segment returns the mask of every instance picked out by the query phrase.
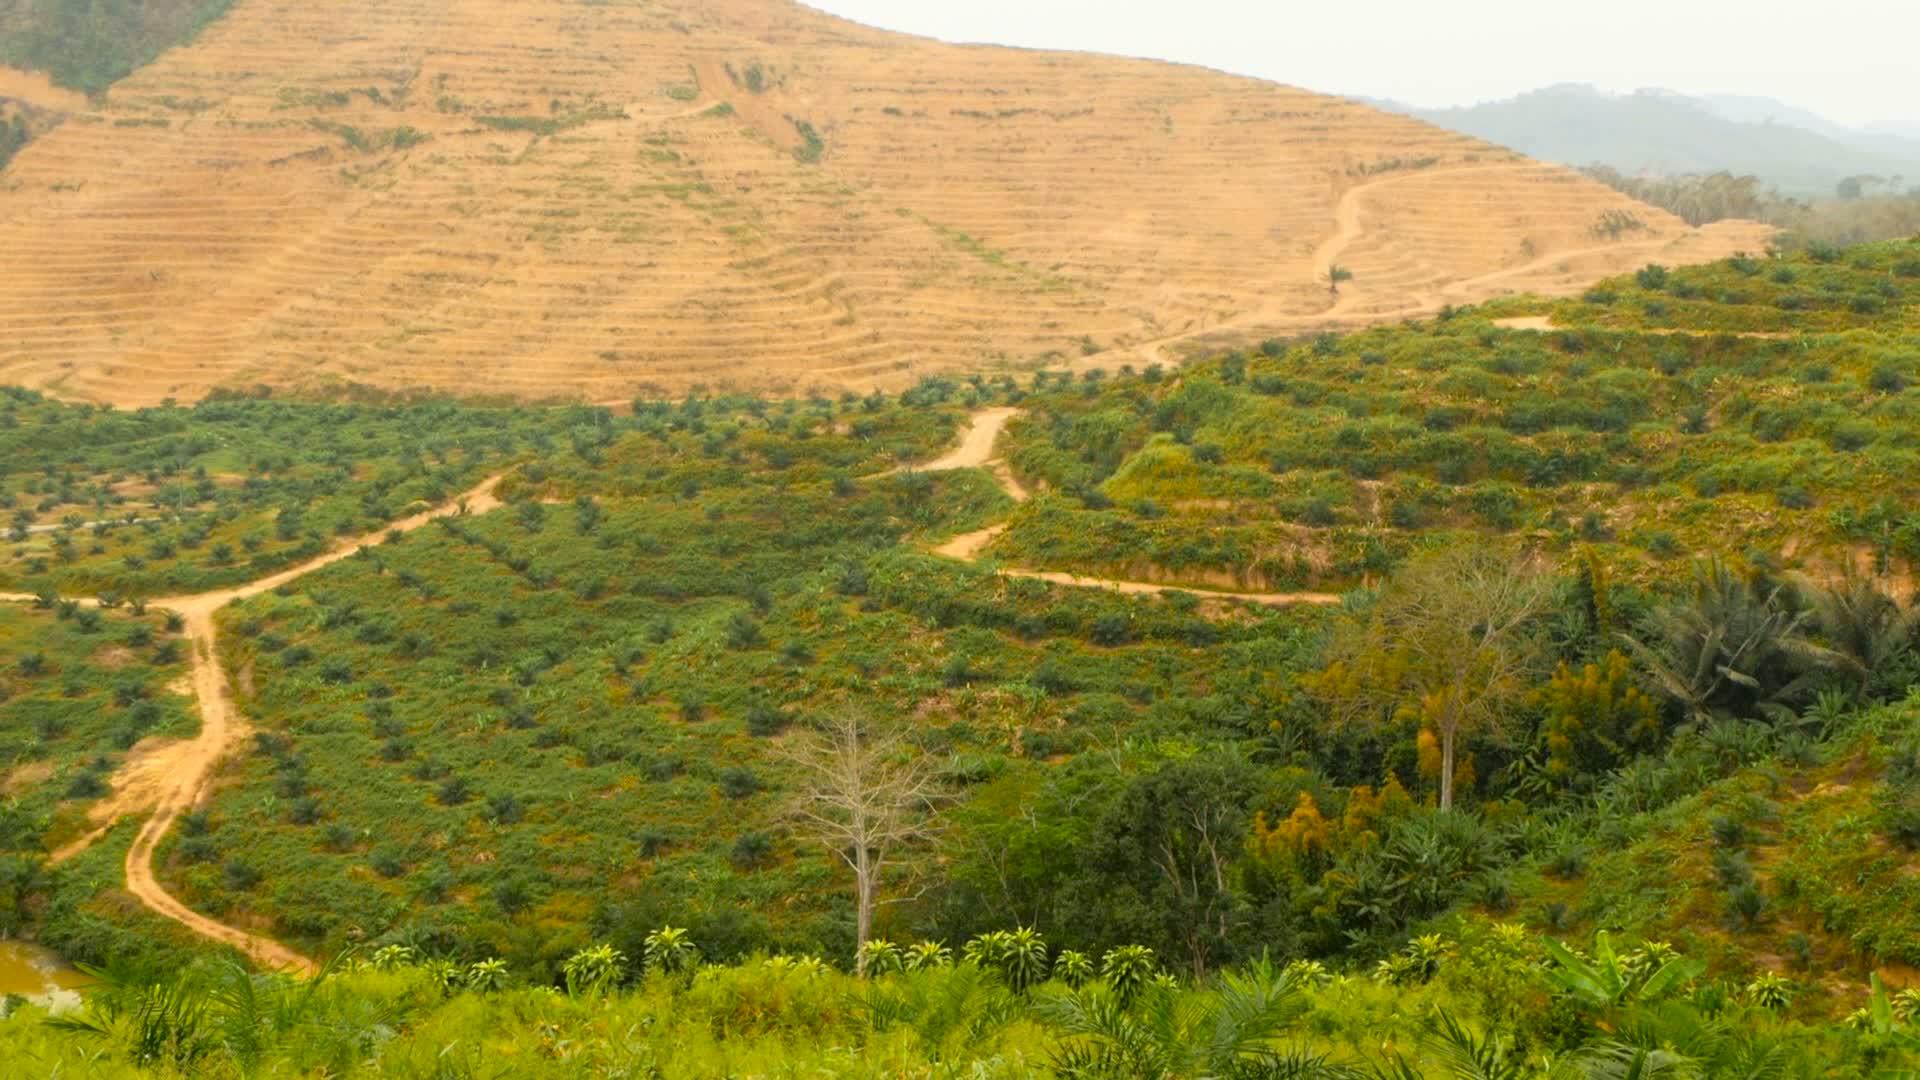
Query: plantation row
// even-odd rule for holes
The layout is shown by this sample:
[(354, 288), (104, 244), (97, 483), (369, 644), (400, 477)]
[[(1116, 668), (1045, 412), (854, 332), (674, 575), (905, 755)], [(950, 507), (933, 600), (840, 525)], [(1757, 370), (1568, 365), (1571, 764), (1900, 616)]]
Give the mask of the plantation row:
[[(1590, 544), (1637, 577), (1673, 577), (1676, 557), (1707, 552), (1738, 554), (1760, 564), (1796, 563), (1830, 573), (1863, 561), (1871, 571), (1920, 557), (1920, 519), (1914, 516), (1920, 354), (1907, 313), (1920, 298), (1920, 243), (1899, 242), (1789, 259), (1740, 260), (1606, 283), (1584, 302), (1552, 305), (1560, 331), (1507, 330), (1458, 311), (1432, 323), (1266, 346), (1190, 367), (1174, 378), (1151, 368), (1139, 379), (1044, 393), (1009, 430), (1008, 460), (1049, 492), (1023, 508), (990, 552), (1014, 563), (1107, 576), (1283, 588), (1341, 586), (1376, 578), (1413, 550), (1493, 532), (1533, 535), (1558, 554)], [(1850, 317), (1844, 337), (1823, 336), (1809, 324), (1777, 339), (1647, 331), (1745, 325), (1746, 300), (1713, 284), (1750, 273), (1895, 295), (1871, 314)], [(1695, 308), (1655, 315), (1635, 301), (1659, 288), (1696, 295)], [(1542, 301), (1503, 301), (1488, 311), (1545, 310)]]
[(732, 967), (701, 964), (699, 946), (680, 929), (658, 928), (633, 958), (603, 944), (569, 955), (558, 984), (528, 986), (497, 959), (458, 968), (391, 946), (304, 983), (206, 962), (153, 982), (105, 971), (84, 1012), (43, 1022), (31, 1007), (0, 1023), (0, 1054), (50, 1075), (81, 1066), (92, 1076), (245, 1076), (286, 1071), (382, 1077), (641, 1075), (671, 1077), (784, 1073), (845, 1077), (951, 1075), (1146, 1080), (1195, 1076), (1304, 1080), (1443, 1077), (1570, 1078), (1894, 1075), (1915, 1060), (1914, 991), (1890, 992), (1880, 984), (1843, 1026), (1815, 1027), (1792, 1021), (1793, 988), (1773, 975), (1736, 986), (1701, 977), (1704, 965), (1657, 941), (1621, 950), (1603, 932), (1590, 954), (1529, 936), (1517, 926), (1473, 921), (1415, 940), (1371, 977), (1334, 973), (1318, 963), (1259, 960), (1197, 983), (1161, 971), (1151, 949), (1123, 945), (1096, 961), (1066, 950), (1055, 956), (1031, 930), (997, 931), (968, 942), (961, 957), (932, 942), (906, 956), (876, 946), (866, 978), (842, 975), (812, 956), (758, 955)]
[(114, 772), (135, 745), (148, 737), (185, 738), (199, 727), (190, 702), (170, 689), (186, 670), (185, 647), (178, 618), (161, 613), (123, 607), (103, 611), (62, 601), (42, 609), (19, 604), (0, 604), (0, 767), (6, 769), (6, 803), (0, 809), (0, 914), (0, 933), (17, 934), (31, 922), (27, 902), (35, 887), (35, 866), (45, 849), (60, 846), (87, 828), (81, 813), (93, 801), (109, 794)]

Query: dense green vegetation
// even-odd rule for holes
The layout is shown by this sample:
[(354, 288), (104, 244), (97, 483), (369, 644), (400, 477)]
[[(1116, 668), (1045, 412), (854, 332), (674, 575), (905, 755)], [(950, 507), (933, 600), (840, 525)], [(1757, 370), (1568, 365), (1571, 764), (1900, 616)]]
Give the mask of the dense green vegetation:
[[(84, 1014), (46, 1027), (29, 1008), (0, 1028), (0, 1056), (182, 1074), (1069, 1076), (1874, 1076), (1910, 1066), (1920, 785), (1920, 616), (1911, 605), (1919, 364), (1920, 242), (1640, 272), (1559, 303), (1522, 298), (1396, 328), (1267, 345), (1166, 372), (929, 382), (897, 398), (636, 402), (633, 410), (298, 405), (246, 399), (124, 414), (11, 395), (0, 428), (19, 540), (1, 570), (49, 605), (0, 610), (0, 644), (46, 658), (0, 675), (0, 729), (32, 784), (9, 792), (13, 924), (87, 962), (120, 961)], [(62, 606), (58, 593), (187, 591), (245, 581), (500, 473), (500, 509), (444, 518), (221, 611), (221, 659), (255, 735), (160, 849), (159, 879), (193, 909), (359, 967), (306, 988), (207, 964), (129, 908), (115, 873), (128, 828), (68, 865), (39, 865), (79, 819), (71, 778), (145, 731), (191, 729), (173, 700), (154, 725), (132, 717), (169, 677), (165, 615)], [(859, 948), (855, 875), (823, 838), (819, 726), (831, 719), (886, 747), (855, 779), (926, 778), (876, 856), (875, 940)], [(1277, 608), (1181, 592), (1134, 596), (995, 573), (1004, 565), (1223, 588), (1346, 590), (1342, 605)], [(1017, 503), (987, 470), (919, 471), (985, 404), (1019, 407), (999, 449), (1032, 499)], [(126, 532), (262, 538), (257, 568), (178, 557), (129, 564)], [(935, 545), (1004, 522), (977, 564), (934, 556)], [(34, 524), (87, 514), (163, 521), (29, 534)], [(1557, 329), (1503, 329), (1494, 319), (1544, 314)]]
[(3, 169), (17, 151), (24, 147), (31, 137), (24, 114), (20, 111), (0, 109), (0, 169)]
[(1667, 209), (1695, 226), (1727, 219), (1759, 220), (1781, 229), (1775, 244), (1784, 249), (1798, 251), (1820, 246), (1842, 246), (1910, 236), (1920, 231), (1920, 190), (1888, 189), (1876, 190), (1862, 181), (1883, 181), (1881, 177), (1852, 177), (1838, 184), (1836, 193), (1813, 198), (1790, 198), (1763, 187), (1759, 177), (1721, 172), (1648, 178), (1624, 173), (1606, 165), (1584, 167), (1585, 174), (1641, 201)]
[(705, 408), (641, 418), (642, 432), (615, 443), (597, 464), (576, 457), (521, 471), (509, 510), (416, 533), (228, 612), (229, 667), (243, 673), (244, 708), (268, 727), (231, 791), (171, 851), (182, 892), (208, 911), (248, 911), (322, 953), (365, 935), (395, 935), (463, 952), (492, 951), (531, 966), (599, 933), (626, 945), (669, 915), (687, 923), (722, 956), (769, 948), (851, 948), (831, 867), (781, 820), (794, 769), (772, 750), (788, 726), (846, 707), (921, 718), (920, 740), (948, 757), (954, 783), (978, 782), (1017, 761), (1062, 759), (1160, 714), (1178, 728), (1209, 686), (1231, 685), (1241, 701), (1258, 697), (1247, 669), (1285, 663), (1300, 639), (1294, 620), (1275, 614), (1216, 624), (1187, 603), (1147, 604), (995, 577), (922, 554), (903, 541), (965, 530), (1005, 511), (1005, 497), (979, 472), (851, 478), (884, 470), (916, 429), (927, 457), (957, 415), (909, 408), (855, 406), (844, 436), (805, 433), (832, 425), (824, 415), (704, 420)]
[(63, 600), (42, 610), (19, 604), (0, 604), (0, 750), (0, 788), (6, 799), (0, 810), (0, 934), (15, 934), (31, 920), (27, 907), (38, 876), (35, 868), (46, 849), (60, 846), (86, 831), (85, 810), (111, 791), (113, 773), (136, 744), (148, 737), (190, 737), (199, 725), (189, 700), (168, 688), (185, 673), (185, 656), (177, 625), (161, 613), (85, 608)]
[(459, 408), (444, 404), (300, 406), (248, 398), (214, 399), (189, 408), (167, 407), (126, 412), (55, 404), (31, 393), (8, 389), (0, 399), (0, 510), (7, 518), (0, 558), (0, 589), (51, 588), (65, 595), (172, 596), (243, 583), (312, 557), (344, 538), (364, 534), (413, 511), (454, 498), (506, 461), (568, 443), (590, 448), (606, 438), (604, 411)]
[(1532, 938), (1512, 924), (1474, 924), (1417, 939), (1372, 977), (1333, 974), (1316, 964), (1258, 960), (1198, 987), (1164, 974), (1151, 951), (1129, 946), (1095, 957), (1050, 951), (1026, 929), (973, 940), (962, 950), (911, 950), (865, 980), (839, 974), (810, 957), (756, 956), (736, 966), (703, 966), (696, 941), (663, 927), (633, 957), (600, 945), (568, 957), (563, 989), (524, 986), (516, 972), (492, 960), (459, 967), (391, 947), (306, 985), (207, 963), (150, 984), (110, 974), (82, 1013), (45, 1022), (29, 1007), (0, 1025), (0, 1055), (36, 1075), (241, 1077), (267, 1075), (423, 1077), (729, 1076), (920, 1077), (1081, 1077), (1089, 1080), (1467, 1078), (1675, 1076), (1713, 1078), (1892, 1075), (1913, 1061), (1912, 998), (1880, 990), (1849, 1026), (1813, 1027), (1791, 1020), (1792, 991), (1763, 978), (1740, 985), (1700, 978), (1700, 964), (1657, 942), (1623, 948), (1601, 934), (1589, 954)]
[[(1911, 517), (1919, 441), (1912, 385), (1920, 373), (1911, 312), (1920, 300), (1920, 244), (1901, 243), (1670, 271), (1655, 269), (1592, 289), (1582, 302), (1513, 301), (1415, 326), (1267, 346), (1168, 376), (1155, 371), (1113, 386), (1051, 387), (1010, 431), (1009, 459), (1047, 492), (1022, 508), (992, 552), (1016, 564), (1207, 584), (1226, 580), (1259, 587), (1338, 587), (1379, 576), (1412, 549), (1489, 533), (1523, 533), (1556, 554), (1589, 545), (1631, 578), (1672, 576), (1690, 554), (1718, 551), (1775, 563), (1789, 549), (1809, 564), (1840, 565), (1848, 545), (1866, 545), (1875, 559), (1920, 556), (1920, 520)], [(1481, 315), (1550, 312), (1563, 331), (1499, 330)], [(1780, 339), (1641, 333), (1642, 329), (1781, 332)]]
[(176, 45), (185, 43), (227, 12), (233, 0), (0, 0), (0, 65), (48, 72), (56, 83), (92, 94), (104, 92), (106, 88)]

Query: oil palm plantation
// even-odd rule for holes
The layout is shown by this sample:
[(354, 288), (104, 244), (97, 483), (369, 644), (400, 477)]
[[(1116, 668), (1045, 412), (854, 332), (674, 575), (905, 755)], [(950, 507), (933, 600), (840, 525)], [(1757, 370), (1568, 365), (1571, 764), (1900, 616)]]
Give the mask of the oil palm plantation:
[(1242, 1080), (1270, 1077), (1303, 1080), (1344, 1080), (1360, 1076), (1351, 1067), (1306, 1050), (1284, 1046), (1282, 1039), (1308, 1008), (1304, 994), (1284, 970), (1264, 959), (1223, 977), (1213, 993), (1190, 993), (1162, 984), (1150, 985), (1130, 1007), (1104, 985), (1093, 984), (1042, 1003), (1038, 1011), (1065, 1036), (1052, 1064), (1058, 1075), (1086, 1080), (1175, 1080), (1179, 1078), (1215, 1077)]
[(1811, 614), (1811, 622), (1826, 646), (1847, 658), (1846, 672), (1852, 676), (1857, 690), (1870, 696), (1880, 696), (1911, 683), (1917, 650), (1920, 646), (1920, 608), (1902, 606), (1898, 600), (1865, 576), (1850, 573), (1836, 582), (1824, 583), (1803, 577), (1795, 585), (1801, 606)]

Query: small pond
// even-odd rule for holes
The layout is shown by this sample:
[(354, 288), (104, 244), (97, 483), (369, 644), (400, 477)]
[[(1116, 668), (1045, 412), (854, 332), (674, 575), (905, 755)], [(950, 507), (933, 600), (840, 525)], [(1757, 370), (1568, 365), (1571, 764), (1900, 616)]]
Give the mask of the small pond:
[(0, 996), (18, 995), (54, 1009), (77, 1007), (80, 999), (77, 990), (90, 981), (84, 974), (76, 970), (53, 951), (32, 943), (12, 940), (0, 940)]

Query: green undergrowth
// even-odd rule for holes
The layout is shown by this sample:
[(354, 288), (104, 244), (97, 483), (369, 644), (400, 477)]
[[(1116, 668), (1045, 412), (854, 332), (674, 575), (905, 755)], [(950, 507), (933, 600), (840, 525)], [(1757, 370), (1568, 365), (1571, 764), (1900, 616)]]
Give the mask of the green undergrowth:
[(0, 1055), (34, 1075), (227, 1077), (306, 1074), (346, 1077), (738, 1076), (1060, 1078), (1166, 1080), (1192, 1076), (1337, 1080), (1496, 1077), (1594, 1080), (1623, 1075), (1832, 1077), (1890, 1076), (1913, 1060), (1911, 1028), (1880, 999), (1885, 1018), (1860, 1030), (1804, 1025), (1786, 1017), (1770, 987), (1731, 988), (1696, 976), (1686, 957), (1596, 941), (1593, 956), (1548, 950), (1511, 926), (1470, 925), (1458, 937), (1427, 936), (1408, 949), (1404, 963), (1371, 977), (1261, 960), (1197, 983), (1161, 971), (1151, 951), (1114, 952), (1099, 960), (1051, 951), (1024, 929), (1015, 938), (1026, 952), (959, 957), (857, 979), (804, 956), (756, 955), (736, 965), (700, 964), (696, 944), (637, 957), (601, 947), (570, 956), (564, 986), (532, 984), (493, 962), (461, 969), (390, 948), (304, 983), (207, 962), (146, 979), (108, 970), (81, 1012), (53, 1018), (29, 1005), (0, 1020)]
[(39, 867), (29, 876), (9, 877), (24, 916), (21, 930), (73, 963), (156, 976), (190, 963), (227, 953), (172, 920), (150, 910), (125, 889), (124, 861), (142, 822), (136, 816), (123, 819), (87, 849), (55, 867)]
[[(1781, 339), (1607, 328), (1502, 330), (1489, 315), (1541, 305), (1519, 300), (1422, 323), (1287, 343), (1126, 377), (930, 380), (897, 397), (637, 401), (633, 410), (301, 405), (251, 401), (118, 415), (10, 395), (6, 496), (36, 521), (138, 497), (168, 509), (161, 530), (252, 524), (291, 546), (369, 531), (378, 538), (352, 556), (220, 612), (221, 661), (252, 734), (161, 847), (159, 876), (190, 907), (317, 956), (409, 957), (437, 980), (425, 990), (354, 972), (338, 1008), (378, 1000), (385, 1040), (341, 1066), (322, 1048), (288, 1068), (414, 1075), (427, 1045), (521, 1072), (647, 1065), (662, 1074), (1225, 1076), (1443, 1076), (1444, 1014), (1508, 1048), (1506, 1077), (1650, 1075), (1871, 1075), (1905, 1046), (1920, 997), (1910, 851), (1920, 847), (1920, 746), (1913, 741), (1920, 632), (1905, 571), (1920, 552), (1914, 351), (1890, 310), (1870, 327)], [(1185, 1031), (1130, 1004), (1041, 1006), (1028, 985), (1140, 947), (1158, 958), (1161, 988), (1200, 1017), (1266, 958), (1312, 983), (1280, 1042), (1329, 1058), (1310, 1070), (1077, 1058), (1108, 1031)], [(795, 757), (849, 715), (921, 786), (875, 882), (875, 932), (920, 951), (857, 950), (853, 876), (801, 810), (819, 777)], [(146, 923), (111, 872), (126, 827), (67, 867), (37, 862), (77, 806), (17, 817), (15, 922), (84, 959), (114, 950)], [(1174, 591), (1147, 596), (996, 573), (1005, 564), (1198, 587), (1346, 590), (1337, 605), (1273, 608)], [(986, 404), (1020, 407), (998, 450), (1034, 498), (1017, 504), (986, 469), (924, 472)], [(940, 941), (1012, 979), (998, 987), (905, 977), (866, 986), (827, 969), (938, 953)], [(9, 639), (83, 673), (103, 666), (76, 609), (9, 613)], [(21, 579), (51, 592), (100, 587), (123, 553), (70, 525), (71, 560)], [(1760, 269), (1892, 279), (1914, 244), (1762, 262)], [(504, 505), (381, 536), (378, 525), (495, 472)], [(624, 953), (612, 1023), (655, 1025), (613, 1047), (581, 1000), (582, 972)], [(966, 1055), (914, 1027), (932, 1006), (895, 992), (990, 997), (966, 1023)], [(90, 697), (58, 754), (108, 753), (127, 707)], [(699, 945), (702, 973), (639, 977), (666, 926)], [(932, 554), (946, 538), (1007, 522), (978, 563)], [(0, 702), (0, 735), (33, 749), (33, 714)], [(719, 984), (789, 995), (702, 1013)], [(43, 702), (51, 684), (5, 676), (14, 701)], [(94, 1047), (127, 1038), (100, 1012)], [(1654, 274), (1607, 290), (1671, 288)]]
[(615, 437), (607, 410), (464, 408), (440, 404), (396, 406), (294, 405), (248, 398), (213, 399), (194, 406), (125, 411), (61, 404), (15, 389), (0, 400), (0, 512), (7, 516), (0, 551), (0, 590), (55, 590), (65, 595), (174, 596), (245, 583), (323, 553), (345, 539), (375, 531), (390, 521), (451, 499), (505, 464), (565, 443), (587, 451)]
[[(221, 794), (168, 845), (169, 876), (198, 908), (268, 919), (277, 932), (324, 953), (363, 937), (398, 936), (468, 953), (489, 950), (530, 962), (596, 932), (629, 936), (672, 911), (729, 955), (838, 941), (841, 898), (825, 855), (784, 827), (784, 800), (793, 772), (777, 750), (788, 727), (843, 707), (916, 716), (924, 745), (950, 756), (954, 782), (976, 783), (1020, 759), (1055, 759), (1090, 750), (1107, 726), (1165, 714), (1228, 673), (1238, 654), (1290, 629), (1275, 616), (1221, 625), (1180, 600), (1150, 603), (1008, 579), (919, 553), (909, 538), (973, 528), (1005, 500), (984, 473), (896, 474), (851, 483), (807, 482), (797, 460), (790, 478), (707, 476), (696, 498), (673, 469), (614, 481), (636, 495), (545, 503), (528, 498), (486, 516), (449, 519), (227, 611), (224, 638), (244, 709), (262, 729), (252, 754), (228, 773)], [(603, 468), (556, 473), (538, 490), (523, 472), (513, 491), (579, 490), (626, 472), (617, 447)], [(846, 439), (813, 438), (824, 460)]]
[(1920, 302), (1920, 242), (1895, 241), (1841, 249), (1817, 244), (1788, 258), (1743, 257), (1673, 270), (1654, 267), (1595, 286), (1578, 299), (1558, 302), (1551, 307), (1558, 324), (1628, 328), (1667, 328), (1701, 332), (1761, 332), (1782, 334), (1802, 340), (1826, 334), (1863, 332), (1868, 340), (1860, 344), (1861, 351), (1900, 345), (1899, 338), (1920, 332), (1912, 307)]
[(1854, 988), (1874, 969), (1906, 986), (1920, 961), (1917, 835), (1909, 824), (1916, 729), (1920, 731), (1920, 698), (1913, 698), (1847, 719), (1824, 742), (1800, 744), (1785, 758), (1770, 754), (1762, 732), (1729, 730), (1645, 773), (1694, 769), (1724, 775), (1696, 793), (1648, 813), (1607, 815), (1585, 843), (1571, 842), (1561, 856), (1543, 861), (1541, 876), (1515, 900), (1541, 927), (1563, 932), (1605, 928), (1672, 943), (1742, 981), (1768, 971), (1795, 983), (1803, 1008), (1845, 1012), (1855, 1007)]
[(0, 789), (5, 795), (0, 851), (34, 853), (60, 846), (90, 828), (85, 818), (87, 808), (111, 793), (114, 773), (141, 740), (190, 738), (200, 726), (189, 699), (176, 691), (187, 672), (187, 643), (177, 622), (158, 612), (134, 613), (125, 608), (98, 610), (61, 602), (44, 608), (0, 602)]
[[(1836, 256), (1741, 260), (1647, 276), (1695, 297), (1699, 319), (1674, 306), (1658, 317), (1636, 299), (1654, 291), (1630, 277), (1598, 285), (1586, 300), (1552, 308), (1564, 329), (1547, 332), (1496, 328), (1479, 312), (1230, 354), (1171, 372), (1118, 380), (1048, 380), (1033, 394), (1004, 451), (1022, 477), (1049, 493), (1021, 511), (990, 553), (1010, 563), (1101, 574), (1285, 588), (1340, 587), (1375, 578), (1412, 552), (1478, 535), (1522, 535), (1551, 553), (1591, 546), (1629, 577), (1667, 577), (1676, 558), (1711, 549), (1813, 567), (1920, 557), (1920, 519), (1914, 518), (1920, 341), (1906, 313), (1920, 292), (1920, 242), (1868, 245)], [(1785, 276), (1825, 297), (1876, 296), (1884, 302), (1775, 313), (1796, 328), (1858, 327), (1843, 336), (1803, 333), (1780, 339), (1647, 332), (1667, 325), (1748, 326), (1762, 284)], [(1731, 295), (1713, 282), (1754, 282), (1755, 296)]]

